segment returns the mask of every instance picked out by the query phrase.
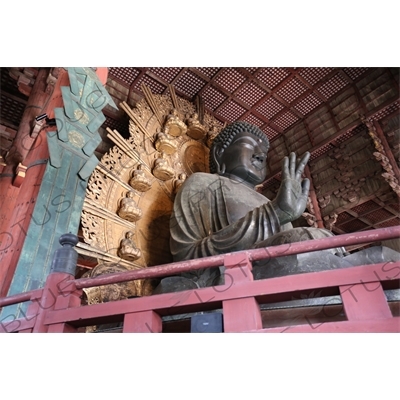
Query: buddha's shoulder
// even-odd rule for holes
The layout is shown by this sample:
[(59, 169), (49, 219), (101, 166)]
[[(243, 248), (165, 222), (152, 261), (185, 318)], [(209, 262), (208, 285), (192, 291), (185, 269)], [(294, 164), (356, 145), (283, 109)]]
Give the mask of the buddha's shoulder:
[(219, 181), (221, 177), (219, 175), (215, 174), (201, 172), (197, 172), (190, 175), (185, 182), (186, 183), (207, 184), (217, 181)]

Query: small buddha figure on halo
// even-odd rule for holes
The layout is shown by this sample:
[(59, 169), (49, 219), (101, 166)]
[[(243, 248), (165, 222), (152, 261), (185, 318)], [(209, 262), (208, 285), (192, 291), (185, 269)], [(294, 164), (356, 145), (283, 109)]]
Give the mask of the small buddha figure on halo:
[(133, 235), (134, 235), (132, 231), (128, 231), (126, 234), (125, 238), (121, 240), (120, 248), (119, 248), (118, 252), (118, 256), (125, 260), (130, 261), (134, 261), (140, 258), (141, 257), (141, 253), (140, 249), (137, 248), (133, 240)]
[(136, 169), (133, 173), (133, 175), (129, 183), (130, 186), (136, 190), (141, 192), (145, 192), (151, 188), (151, 184), (150, 180), (146, 177), (145, 173), (143, 170), (143, 165), (139, 164)]
[(205, 127), (200, 123), (199, 118), (197, 113), (194, 113), (192, 117), (187, 120), (188, 125), (187, 134), (189, 136), (197, 140), (203, 139), (206, 133)]
[(159, 152), (163, 152), (170, 155), (174, 153), (177, 149), (177, 145), (174, 139), (169, 135), (165, 133), (161, 132), (159, 132), (156, 137), (155, 147)]
[(133, 191), (129, 191), (126, 193), (126, 197), (122, 198), (119, 209), (118, 210), (118, 215), (125, 220), (132, 222), (134, 222), (140, 219), (142, 215), (142, 211), (137, 205), (134, 199), (135, 195)]
[(179, 118), (178, 111), (174, 108), (173, 108), (168, 116), (167, 115), (166, 121), (164, 125), (164, 132), (169, 135), (177, 137), (182, 135), (186, 133), (187, 129), (187, 127), (185, 123)]
[(175, 173), (174, 169), (170, 166), (164, 152), (161, 152), (161, 153), (160, 157), (155, 160), (154, 167), (152, 172), (155, 177), (163, 181), (168, 181), (166, 180), (172, 179), (175, 174)]

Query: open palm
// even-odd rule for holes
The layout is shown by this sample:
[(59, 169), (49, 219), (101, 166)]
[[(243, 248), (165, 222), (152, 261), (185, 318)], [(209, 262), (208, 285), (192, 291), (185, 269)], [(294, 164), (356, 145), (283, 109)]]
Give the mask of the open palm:
[(289, 157), (285, 157), (283, 161), (282, 174), (282, 181), (277, 196), (272, 202), (274, 208), (281, 224), (287, 223), (299, 218), (304, 211), (306, 207), (310, 184), (308, 179), (302, 179), (302, 175), (305, 167), (310, 157), (310, 153), (306, 152), (296, 166), (297, 162), (296, 155), (292, 152)]

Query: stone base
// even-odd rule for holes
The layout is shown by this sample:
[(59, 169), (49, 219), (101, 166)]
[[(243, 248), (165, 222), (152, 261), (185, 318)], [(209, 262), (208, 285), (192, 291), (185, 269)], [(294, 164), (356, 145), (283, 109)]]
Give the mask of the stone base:
[(332, 251), (327, 250), (290, 256), (281, 257), (269, 260), (258, 261), (253, 263), (253, 271), (254, 279), (264, 279), (310, 272), (315, 272), (342, 268), (346, 268), (359, 265), (365, 265), (385, 262), (396, 261), (400, 260), (400, 253), (383, 246), (374, 246), (350, 255), (332, 254)]

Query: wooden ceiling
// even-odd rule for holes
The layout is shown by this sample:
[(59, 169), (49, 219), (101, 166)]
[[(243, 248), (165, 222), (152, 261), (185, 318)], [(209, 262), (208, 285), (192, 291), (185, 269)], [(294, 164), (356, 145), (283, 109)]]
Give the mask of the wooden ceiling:
[[(190, 100), (200, 98), (206, 111), (225, 124), (242, 119), (257, 126), (270, 138), (271, 146), (268, 160), (269, 172), (262, 190), (267, 197), (273, 198), (280, 184), (280, 164), (283, 157), (294, 150), (298, 155), (310, 150), (311, 156), (307, 173), (312, 179), (314, 199), (310, 204), (304, 216), (309, 224), (322, 224), (337, 234), (398, 225), (400, 221), (399, 194), (400, 127), (399, 68), (346, 67), (340, 68), (285, 68), (239, 67), (235, 68), (207, 67), (196, 68), (126, 67), (110, 67), (106, 87), (116, 103), (125, 101), (132, 106), (143, 97), (142, 84), (146, 84), (155, 94), (168, 94), (168, 85), (173, 84), (177, 95)], [(1, 68), (1, 116), (0, 127), (2, 156), (11, 143), (26, 103), (27, 88), (35, 78), (34, 68)], [(104, 127), (116, 129), (124, 136), (128, 135), (128, 119), (122, 111), (106, 108), (104, 112), (107, 118)], [(111, 145), (104, 135), (104, 140), (97, 150), (97, 156), (101, 156)]]

